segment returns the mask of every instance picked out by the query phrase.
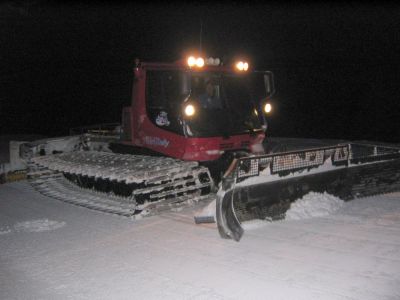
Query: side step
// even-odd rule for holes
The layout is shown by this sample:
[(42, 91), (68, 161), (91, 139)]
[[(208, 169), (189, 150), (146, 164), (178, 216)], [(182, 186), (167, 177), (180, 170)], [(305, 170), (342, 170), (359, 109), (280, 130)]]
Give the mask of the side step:
[(400, 148), (361, 144), (347, 144), (336, 146), (281, 153), (270, 155), (241, 158), (233, 162), (231, 173), (224, 178), (217, 200), (217, 219), (220, 235), (224, 238), (230, 238), (239, 241), (244, 232), (240, 224), (245, 221), (256, 219), (283, 219), (292, 202), (310, 192), (326, 192), (347, 201), (356, 198), (377, 194), (391, 192), (400, 190)]

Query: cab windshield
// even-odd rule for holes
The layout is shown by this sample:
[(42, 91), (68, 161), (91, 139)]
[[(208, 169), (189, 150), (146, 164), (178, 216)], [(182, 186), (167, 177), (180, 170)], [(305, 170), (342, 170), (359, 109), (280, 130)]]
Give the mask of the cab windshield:
[(190, 96), (185, 102), (192, 103), (196, 109), (195, 114), (191, 117), (185, 119), (191, 133), (195, 136), (218, 136), (222, 135), (226, 136), (251, 132), (260, 129), (262, 125), (258, 116), (257, 104), (262, 97), (253, 87), (250, 76), (240, 76), (232, 74), (216, 74), (198, 73), (191, 76), (191, 91)]
[[(146, 75), (147, 79), (146, 87), (147, 111), (150, 118), (156, 125), (165, 129), (179, 134), (197, 137), (228, 136), (252, 132), (262, 128), (262, 120), (256, 110), (261, 100), (265, 98), (265, 90), (263, 86), (262, 74), (240, 75), (216, 73), (173, 71), (148, 71)], [(195, 111), (193, 115), (189, 116), (184, 113), (186, 105), (193, 105)]]

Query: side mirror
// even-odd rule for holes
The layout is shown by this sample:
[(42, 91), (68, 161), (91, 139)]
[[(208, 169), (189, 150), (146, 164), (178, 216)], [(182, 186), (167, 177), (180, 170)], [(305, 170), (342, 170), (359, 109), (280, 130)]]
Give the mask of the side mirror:
[(264, 83), (266, 94), (267, 97), (271, 97), (275, 92), (274, 81), (273, 73), (269, 71), (265, 71), (267, 72), (264, 72)]

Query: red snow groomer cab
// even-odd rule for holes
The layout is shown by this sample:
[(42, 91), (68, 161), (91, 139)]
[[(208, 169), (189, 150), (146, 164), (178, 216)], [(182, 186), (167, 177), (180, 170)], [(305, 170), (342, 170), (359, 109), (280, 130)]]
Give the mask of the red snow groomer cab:
[(229, 65), (223, 65), (218, 58), (206, 58), (190, 56), (187, 60), (179, 61), (175, 63), (152, 63), (135, 61), (131, 106), (123, 108), (122, 125), (122, 142), (127, 145), (133, 146), (163, 155), (189, 161), (207, 162), (214, 161), (226, 161), (225, 165), (229, 162), (234, 154), (238, 152), (262, 153), (263, 149), (262, 144), (265, 136), (266, 122), (266, 115), (272, 109), (268, 99), (274, 92), (273, 76), (271, 72), (251, 70), (248, 63), (244, 61), (239, 61)]

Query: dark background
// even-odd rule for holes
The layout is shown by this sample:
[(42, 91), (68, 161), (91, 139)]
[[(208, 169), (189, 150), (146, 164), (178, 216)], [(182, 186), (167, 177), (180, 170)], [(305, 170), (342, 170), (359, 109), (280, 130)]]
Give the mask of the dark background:
[(47, 134), (51, 136), (67, 134), (70, 127), (108, 122), (120, 122), (121, 108), (130, 102), (133, 63), (136, 56), (142, 60), (167, 62), (181, 59), (189, 50), (199, 48), (200, 24), (202, 19), (202, 46), (207, 55), (230, 58), (236, 55), (246, 56), (255, 68), (273, 70), (277, 91), (273, 99), (275, 109), (269, 121), (269, 135), (290, 137), (360, 139), (394, 142), (400, 142), (400, 6), (393, 3), (370, 4), (361, 2), (339, 3), (332, 2), (296, 4), (214, 4), (210, 2), (202, 4), (171, 2), (167, 5), (121, 2), (92, 2), (11, 1), (0, 4), (0, 134), (23, 133)]

